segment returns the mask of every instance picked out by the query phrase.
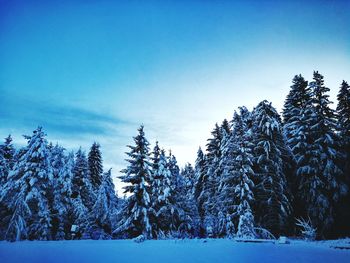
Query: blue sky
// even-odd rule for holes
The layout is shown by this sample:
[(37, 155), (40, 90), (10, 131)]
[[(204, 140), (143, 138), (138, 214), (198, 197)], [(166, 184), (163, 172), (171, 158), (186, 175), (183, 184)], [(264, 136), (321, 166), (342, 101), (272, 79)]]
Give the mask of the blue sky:
[(350, 81), (350, 1), (119, 1), (18, 1), (0, 0), (0, 138), (12, 133), (18, 145), (25, 142), (20, 135), (29, 134), (37, 125), (42, 125), (48, 133), (48, 139), (62, 144), (69, 149), (75, 149), (80, 145), (87, 149), (94, 140), (101, 142), (106, 166), (114, 167), (115, 176), (124, 164), (125, 145), (131, 143), (137, 127), (143, 122), (148, 139), (153, 143), (157, 139), (165, 149), (171, 148), (181, 165), (188, 161), (193, 162), (199, 145), (204, 146), (214, 124), (232, 116), (233, 112), (238, 106), (245, 105), (251, 108), (263, 99), (268, 99), (280, 110), (294, 75), (300, 73), (310, 80), (314, 69), (325, 75), (326, 85), (330, 87), (333, 101), (343, 79)]

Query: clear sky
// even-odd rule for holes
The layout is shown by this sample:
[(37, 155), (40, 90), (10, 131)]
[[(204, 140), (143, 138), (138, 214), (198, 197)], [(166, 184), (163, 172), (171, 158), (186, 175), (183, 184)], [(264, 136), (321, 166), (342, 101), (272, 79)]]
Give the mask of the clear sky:
[(39, 124), (45, 128), (49, 141), (58, 142), (68, 149), (75, 149), (80, 145), (87, 150), (94, 140), (101, 143), (106, 168), (113, 167), (115, 177), (124, 165), (126, 144), (130, 144), (138, 126), (143, 122), (146, 134), (153, 146), (156, 139), (163, 148), (172, 150), (181, 165), (188, 161), (193, 162), (199, 145), (204, 146), (215, 123), (231, 117), (238, 106), (247, 105), (250, 109), (263, 99), (270, 100), (280, 111), (294, 75), (300, 73), (310, 81), (313, 70), (319, 70), (325, 77), (325, 84), (331, 88), (331, 99), (334, 100), (342, 79), (350, 81), (350, 1), (319, 0), (315, 1), (154, 1), (32, 1), (0, 0), (0, 138), (4, 137), (11, 132), (17, 144), (24, 144), (21, 134), (30, 134)]

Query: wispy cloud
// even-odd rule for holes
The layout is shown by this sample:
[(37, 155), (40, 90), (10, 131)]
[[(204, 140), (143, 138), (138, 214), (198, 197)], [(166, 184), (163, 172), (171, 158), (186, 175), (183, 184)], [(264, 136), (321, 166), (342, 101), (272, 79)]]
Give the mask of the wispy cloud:
[(116, 117), (109, 113), (99, 112), (92, 109), (87, 109), (70, 106), (66, 106), (45, 102), (38, 100), (31, 100), (19, 97), (15, 97), (5, 92), (2, 92), (0, 117), (2, 121), (2, 127), (16, 127), (16, 129), (23, 129), (34, 128), (37, 126), (43, 126), (47, 129), (53, 131), (57, 134), (73, 136), (98, 135), (109, 135), (107, 134), (118, 132), (118, 127), (132, 125), (136, 125), (128, 121)]

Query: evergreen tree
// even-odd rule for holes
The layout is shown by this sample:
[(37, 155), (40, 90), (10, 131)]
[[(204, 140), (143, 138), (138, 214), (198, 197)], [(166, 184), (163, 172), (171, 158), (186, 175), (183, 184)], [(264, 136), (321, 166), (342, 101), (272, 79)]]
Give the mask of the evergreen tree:
[(52, 223), (52, 233), (53, 237), (57, 240), (62, 240), (68, 237), (70, 230), (72, 224), (74, 223), (72, 219), (72, 211), (73, 209), (71, 197), (72, 195), (72, 186), (74, 163), (74, 152), (70, 153), (66, 157), (63, 147), (55, 146), (56, 150), (51, 153), (54, 178), (54, 187), (53, 194), (52, 207), (51, 212), (53, 216)]
[(192, 195), (194, 190), (195, 180), (195, 171), (191, 164), (189, 163), (187, 163), (181, 171), (181, 175), (184, 181), (186, 189), (186, 193), (189, 195), (190, 194)]
[(149, 143), (145, 137), (143, 125), (138, 130), (139, 134), (134, 138), (135, 146), (128, 146), (131, 150), (126, 154), (130, 157), (125, 161), (129, 162), (128, 167), (122, 171), (125, 175), (120, 177), (121, 181), (129, 185), (124, 187), (124, 194), (131, 194), (127, 199), (123, 217), (118, 227), (114, 232), (118, 235), (129, 237), (136, 237), (143, 234), (145, 238), (152, 238), (152, 229), (149, 218), (150, 218), (150, 191), (147, 182), (151, 176), (151, 164), (149, 160)]
[(221, 131), (220, 132), (223, 138), (224, 134), (230, 134), (231, 132), (230, 125), (228, 121), (226, 120), (228, 119), (224, 119), (224, 120), (221, 125), (220, 128)]
[(100, 145), (98, 143), (94, 142), (90, 149), (88, 156), (89, 178), (90, 176), (92, 187), (96, 192), (99, 188), (102, 182), (102, 175), (103, 171), (102, 158), (100, 149)]
[[(253, 158), (252, 151), (253, 147), (251, 135), (244, 122), (238, 118), (236, 122), (237, 124), (235, 129), (238, 134), (241, 133), (242, 135), (237, 138), (237, 143), (238, 147), (235, 161), (238, 168), (235, 175), (237, 178), (237, 183), (235, 189), (236, 198), (237, 202), (237, 213), (239, 217), (238, 229), (237, 234), (238, 237), (251, 238), (255, 238), (254, 221), (254, 217), (252, 212), (251, 205), (254, 200), (253, 192), (252, 192), (254, 185), (252, 179), (254, 177), (254, 173), (252, 168), (253, 164)], [(241, 128), (241, 132), (237, 131)]]
[(194, 197), (195, 179), (196, 179), (195, 175), (195, 171), (191, 164), (187, 163), (181, 172), (180, 177), (180, 181), (178, 189), (176, 193), (177, 198), (177, 202), (179, 206), (183, 212), (181, 220), (181, 224), (178, 229), (179, 235), (180, 238), (187, 237), (198, 237), (200, 229), (200, 220), (196, 201)]
[(7, 135), (9, 136), (5, 138), (5, 140), (4, 144), (0, 145), (0, 151), (2, 152), (3, 156), (7, 163), (10, 171), (13, 167), (14, 163), (15, 149), (12, 143), (13, 140), (12, 139), (11, 135)]
[(338, 99), (337, 112), (337, 120), (338, 122), (337, 129), (341, 139), (340, 138), (341, 149), (344, 154), (344, 158), (342, 164), (343, 170), (345, 175), (347, 175), (347, 182), (350, 183), (350, 88), (349, 84), (345, 81), (343, 81), (340, 88), (337, 98)]
[(95, 197), (91, 181), (92, 181), (89, 175), (88, 166), (88, 161), (84, 152), (80, 147), (76, 154), (74, 166), (73, 170), (72, 193), (72, 198), (81, 198), (82, 203), (86, 207), (88, 211), (91, 211)]
[(156, 213), (157, 229), (157, 238), (170, 237), (176, 230), (177, 224), (179, 219), (178, 210), (176, 203), (173, 184), (172, 176), (170, 168), (170, 164), (169, 166), (164, 151), (162, 151), (159, 157), (158, 168), (155, 173), (155, 177), (153, 186), (155, 191), (156, 191), (155, 195), (157, 198), (154, 202), (154, 208)]
[(115, 193), (114, 186), (111, 176), (111, 168), (109, 171), (103, 174), (103, 179), (99, 188), (96, 201), (92, 209), (91, 215), (93, 222), (93, 230), (92, 237), (95, 239), (101, 239), (101, 238), (105, 239), (110, 238), (112, 227), (112, 223), (115, 218), (116, 211), (118, 203), (118, 201)]
[(204, 181), (206, 173), (206, 160), (202, 150), (200, 147), (197, 153), (197, 157), (195, 167), (195, 175), (196, 179), (195, 180), (194, 193), (194, 197), (197, 203), (198, 210), (200, 221), (200, 235), (202, 238), (205, 234), (204, 219), (205, 215), (205, 211), (203, 208), (203, 199), (199, 198), (203, 191)]
[(277, 112), (268, 101), (262, 101), (254, 110), (252, 114), (253, 118), (253, 128), (254, 138), (253, 142), (255, 146), (254, 151), (255, 160), (254, 171), (257, 174), (255, 182), (256, 186), (255, 191), (256, 202), (255, 211), (255, 217), (258, 221), (258, 223), (275, 234), (280, 234), (284, 232), (288, 217), (291, 213), (290, 204), (287, 195), (287, 185), (284, 168), (282, 154), (286, 146), (284, 145), (280, 117)]
[(12, 143), (12, 138), (10, 134), (9, 136), (5, 138), (5, 140), (4, 144), (0, 145), (0, 190), (6, 182), (8, 175), (14, 164), (14, 158), (15, 150)]
[(306, 210), (313, 223), (320, 227), (318, 229), (320, 235), (326, 235), (334, 221), (334, 211), (335, 205), (346, 192), (347, 190), (345, 186), (341, 181), (342, 171), (337, 164), (339, 157), (339, 153), (337, 149), (338, 142), (338, 138), (334, 131), (336, 127), (334, 111), (329, 106), (330, 102), (328, 92), (329, 90), (324, 84), (323, 76), (316, 71), (314, 74), (313, 80), (310, 84), (310, 88), (312, 93), (312, 113), (309, 120), (310, 125), (310, 140), (309, 150), (314, 157), (309, 162), (313, 166), (311, 170), (309, 166), (303, 169), (313, 171), (312, 177), (304, 178), (300, 183), (300, 193), (306, 205)]
[[(350, 184), (350, 88), (349, 84), (345, 81), (343, 81), (340, 88), (337, 98), (338, 99), (337, 112), (337, 127), (338, 133), (340, 137), (340, 150), (342, 153), (342, 157), (340, 160), (340, 164), (344, 173), (344, 180), (347, 184), (349, 190)], [(337, 222), (335, 225), (339, 227), (337, 227), (338, 233), (345, 236), (350, 234), (350, 227), (348, 223), (350, 220), (350, 196), (349, 191), (347, 197), (339, 203), (338, 208)]]
[(237, 235), (241, 237), (254, 237), (254, 218), (251, 209), (251, 204), (253, 200), (253, 185), (252, 178), (254, 175), (252, 168), (252, 163), (253, 159), (252, 152), (253, 147), (249, 119), (249, 113), (244, 107), (240, 107), (240, 114), (235, 112), (232, 124), (232, 131), (223, 149), (223, 157), (221, 161), (223, 167), (222, 188), (220, 195), (220, 202), (226, 215), (222, 214), (221, 216), (225, 223), (225, 227), (224, 229), (226, 236), (233, 236), (236, 228), (235, 226), (238, 226), (238, 230)]
[[(48, 200), (50, 209), (51, 221), (51, 234), (53, 239), (56, 239), (56, 235), (60, 224), (61, 218), (64, 214), (65, 206), (61, 202), (61, 195), (60, 190), (58, 183), (60, 179), (60, 172), (63, 168), (65, 161), (64, 149), (57, 144), (54, 147), (50, 144), (48, 148), (50, 152), (49, 160), (52, 168), (52, 172), (53, 176), (52, 183), (50, 186)], [(63, 239), (65, 234), (61, 232), (61, 233), (57, 235), (57, 239)]]
[[(9, 176), (9, 180), (5, 185), (1, 198), (15, 213), (9, 224), (12, 229), (9, 235), (11, 239), (15, 236), (16, 238), (27, 237), (30, 239), (47, 240), (51, 239), (51, 235), (50, 231), (51, 225), (50, 211), (48, 197), (53, 178), (52, 169), (48, 160), (49, 152), (45, 135), (41, 127), (34, 131), (32, 136), (26, 136), (28, 143), (23, 154), (18, 161)], [(24, 233), (23, 226), (26, 224), (27, 228)], [(20, 231), (14, 234), (13, 230)]]
[[(295, 75), (293, 79), (293, 85), (289, 88), (291, 88), (289, 94), (288, 94), (284, 104), (283, 112), (283, 116), (284, 124), (287, 125), (289, 124), (294, 121), (292, 119), (296, 116), (300, 116), (300, 110), (306, 106), (310, 99), (310, 92), (308, 86), (308, 82), (301, 76), (303, 75)], [(289, 133), (287, 133), (285, 137), (289, 138)]]
[(156, 172), (158, 168), (158, 164), (160, 156), (161, 151), (159, 145), (158, 141), (156, 141), (156, 144), (153, 150), (151, 159), (152, 163), (152, 171)]

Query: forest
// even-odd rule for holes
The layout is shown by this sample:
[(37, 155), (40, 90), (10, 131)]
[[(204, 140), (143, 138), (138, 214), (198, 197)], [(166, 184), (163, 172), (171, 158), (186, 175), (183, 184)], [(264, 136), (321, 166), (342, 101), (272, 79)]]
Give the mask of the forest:
[(252, 111), (243, 106), (234, 111), (232, 120), (224, 120), (215, 125), (204, 149), (199, 148), (195, 164), (188, 164), (180, 168), (173, 153), (164, 151), (159, 142), (152, 146), (147, 139), (144, 126), (140, 126), (132, 144), (128, 146), (126, 160), (128, 164), (121, 172), (120, 180), (125, 184), (123, 197), (117, 195), (112, 178), (112, 171), (104, 168), (100, 144), (95, 141), (87, 153), (81, 148), (76, 152), (68, 151), (59, 145), (50, 144), (42, 127), (38, 127), (31, 135), (25, 137), (28, 145), (16, 148), (10, 134), (0, 146), (0, 239), (13, 241), (26, 240), (112, 239), (242, 238), (248, 239), (285, 236), (302, 237), (312, 239), (326, 239), (350, 236), (350, 87), (345, 80), (340, 84), (336, 107), (331, 107), (329, 88), (325, 86), (323, 77), (318, 71), (314, 71), (312, 81), (307, 81), (300, 74), (294, 77), (281, 114), (266, 100), (261, 101)]

